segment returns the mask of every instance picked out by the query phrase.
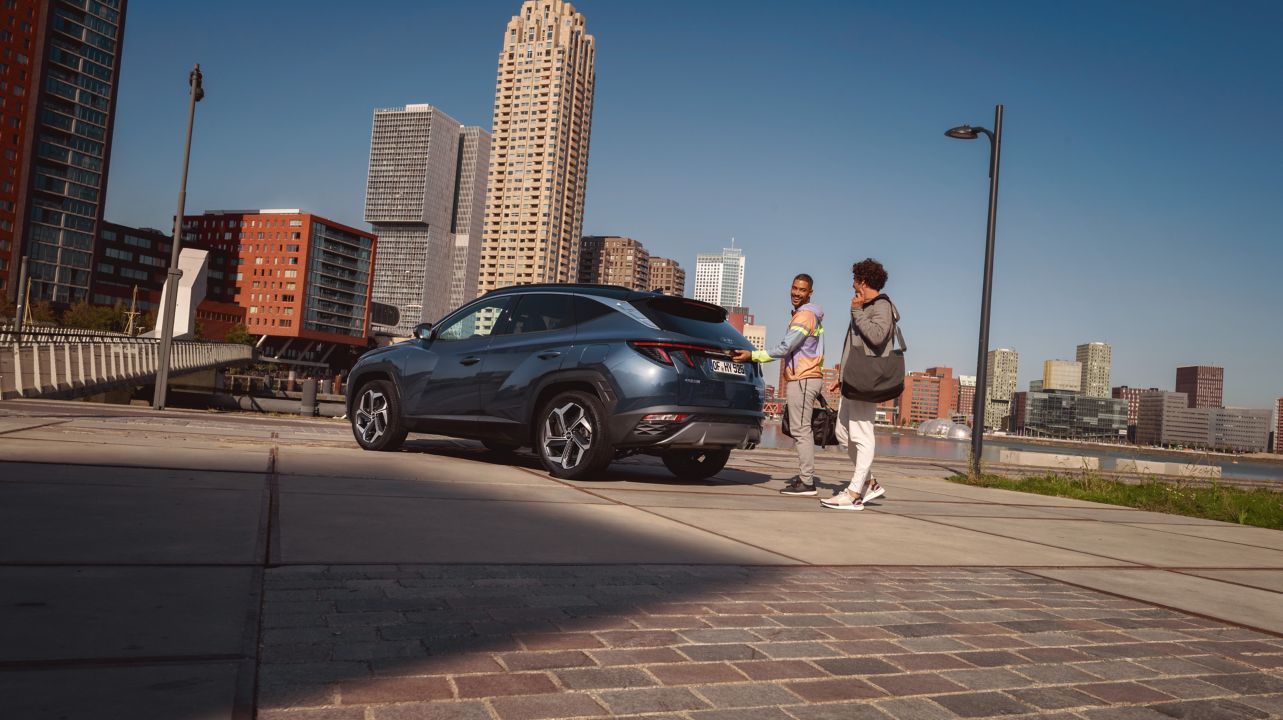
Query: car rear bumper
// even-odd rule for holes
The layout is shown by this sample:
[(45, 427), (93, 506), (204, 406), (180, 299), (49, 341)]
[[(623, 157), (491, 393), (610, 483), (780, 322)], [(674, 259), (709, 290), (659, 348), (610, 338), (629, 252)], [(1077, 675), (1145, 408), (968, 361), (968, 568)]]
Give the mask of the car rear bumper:
[[(751, 448), (760, 443), (762, 417), (760, 413), (730, 411), (726, 409), (672, 408), (650, 408), (643, 412), (634, 412), (612, 418), (612, 434), (615, 439), (615, 446), (621, 448)], [(681, 413), (689, 415), (683, 422), (642, 422), (648, 414)]]

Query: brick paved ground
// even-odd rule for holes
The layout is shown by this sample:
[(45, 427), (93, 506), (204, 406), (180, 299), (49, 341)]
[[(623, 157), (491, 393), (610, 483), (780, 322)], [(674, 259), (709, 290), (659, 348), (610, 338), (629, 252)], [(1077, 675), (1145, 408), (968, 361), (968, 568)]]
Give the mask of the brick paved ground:
[(1060, 718), (1262, 718), (1283, 716), (1283, 639), (1006, 569), (824, 568), (753, 568), (718, 566), (386, 566), (287, 567), (268, 570), (260, 650), (258, 716), (267, 720), (626, 717), (711, 719), (934, 718), (1017, 716)]

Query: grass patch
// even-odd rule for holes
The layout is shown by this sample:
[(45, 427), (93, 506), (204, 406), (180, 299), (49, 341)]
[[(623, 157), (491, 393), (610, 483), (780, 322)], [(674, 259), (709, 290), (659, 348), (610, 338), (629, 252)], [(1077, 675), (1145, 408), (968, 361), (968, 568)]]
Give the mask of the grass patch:
[(1159, 481), (1151, 479), (1135, 484), (1089, 475), (1071, 477), (1052, 474), (1019, 478), (985, 474), (978, 479), (956, 474), (949, 481), (975, 486), (1004, 489), (1105, 503), (1145, 510), (1274, 529), (1283, 531), (1283, 493), (1264, 488), (1244, 489), (1216, 484), (1204, 486)]

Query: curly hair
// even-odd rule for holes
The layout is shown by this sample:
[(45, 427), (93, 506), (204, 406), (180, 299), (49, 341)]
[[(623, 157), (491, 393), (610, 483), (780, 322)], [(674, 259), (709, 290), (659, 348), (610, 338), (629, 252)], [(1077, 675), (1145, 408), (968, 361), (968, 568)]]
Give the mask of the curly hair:
[(853, 264), (852, 269), (854, 280), (863, 282), (874, 289), (879, 291), (883, 289), (888, 279), (888, 274), (881, 263), (871, 258), (863, 260)]

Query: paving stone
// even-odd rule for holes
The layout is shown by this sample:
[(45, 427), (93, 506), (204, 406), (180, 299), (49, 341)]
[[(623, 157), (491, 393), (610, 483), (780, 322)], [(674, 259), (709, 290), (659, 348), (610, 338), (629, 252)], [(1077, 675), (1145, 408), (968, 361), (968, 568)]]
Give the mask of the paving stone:
[(261, 684), (258, 689), (257, 699), (259, 711), (292, 709), (327, 706), (337, 704), (337, 697), (335, 689), (328, 685), (296, 684)]
[(832, 647), (821, 643), (811, 642), (779, 642), (775, 643), (761, 643), (753, 645), (758, 651), (769, 658), (776, 659), (821, 658), (838, 656), (843, 654)]
[(740, 683), (742, 684), (711, 686), (703, 686), (696, 688), (696, 692), (717, 708), (731, 708), (788, 705), (800, 702), (800, 698), (779, 685), (763, 683)]
[(1141, 681), (1143, 685), (1164, 693), (1174, 698), (1186, 700), (1222, 697), (1232, 693), (1226, 689), (1203, 681), (1193, 677), (1182, 677), (1178, 678), (1160, 678)]
[(898, 668), (880, 659), (868, 657), (870, 658), (852, 658), (820, 659), (813, 662), (830, 674), (839, 676), (856, 675), (873, 675), (898, 673)]
[(739, 629), (710, 628), (690, 630), (681, 630), (677, 633), (688, 642), (701, 644), (734, 643), (756, 642), (760, 637), (749, 630)]
[(364, 708), (322, 708), (320, 709), (286, 710), (271, 710), (259, 713), (257, 717), (263, 720), (365, 720), (365, 713)]
[(1283, 717), (1283, 694), (1279, 695), (1259, 696), (1237, 698), (1238, 701), (1257, 709), (1264, 711), (1272, 717)]
[(1230, 699), (1217, 699), (1215, 700), (1197, 700), (1150, 705), (1148, 708), (1168, 717), (1184, 720), (1243, 720), (1269, 718), (1269, 714), (1261, 710)]
[(654, 688), (607, 691), (599, 693), (599, 697), (614, 715), (627, 715), (705, 709), (709, 707), (708, 703), (695, 695), (688, 688)]
[[(889, 720), (892, 716), (875, 706), (863, 702), (859, 703), (831, 703), (815, 705), (792, 706), (787, 708), (788, 715), (799, 720)], [(933, 720), (922, 716), (917, 716), (922, 720)]]
[(640, 649), (618, 649), (589, 651), (589, 655), (595, 659), (600, 665), (607, 666), (633, 665), (686, 662), (687, 658), (671, 648), (642, 648)]
[(1259, 673), (1249, 674), (1230, 674), (1202, 676), (1200, 679), (1242, 695), (1258, 695), (1283, 693), (1283, 679), (1273, 677)]
[(460, 654), (449, 654), (416, 659), (409, 663), (403, 659), (384, 659), (374, 660), (369, 664), (374, 675), (405, 675), (408, 667), (417, 675), (439, 675), (489, 673), (499, 673), (505, 670), (490, 654), (474, 653), (462, 653)]
[(694, 661), (747, 660), (759, 659), (765, 657), (762, 653), (749, 645), (741, 644), (715, 644), (711, 645), (679, 645), (674, 648)]
[(830, 636), (821, 628), (776, 627), (768, 628), (755, 628), (751, 631), (760, 639), (775, 642), (817, 641), (822, 642), (827, 642), (831, 640)]
[(483, 703), (474, 701), (456, 702), (409, 703), (369, 708), (371, 716), (374, 720), (493, 720), (492, 716)]
[(592, 666), (596, 665), (595, 661), (582, 651), (576, 650), (568, 651), (503, 653), (498, 656), (507, 668), (514, 671), (535, 670)]
[(597, 637), (605, 646), (613, 648), (663, 647), (673, 645), (682, 641), (674, 631), (638, 631), (608, 631), (597, 633)]
[(1166, 694), (1134, 682), (1115, 682), (1113, 683), (1101, 683), (1078, 685), (1076, 689), (1111, 703), (1148, 703), (1171, 699)]
[(1047, 687), (1043, 688), (1015, 689), (1006, 691), (1009, 695), (1021, 702), (1041, 710), (1054, 710), (1081, 707), (1097, 706), (1103, 704), (1101, 700), (1069, 687)]
[(939, 673), (944, 677), (971, 690), (995, 690), (1022, 687), (1028, 686), (1028, 679), (1010, 670), (1001, 668), (946, 671)]
[(793, 717), (780, 708), (770, 707), (742, 708), (738, 707), (732, 710), (710, 710), (690, 712), (689, 716), (692, 720), (793, 720)]
[(555, 673), (565, 687), (572, 689), (591, 690), (655, 686), (657, 682), (653, 676), (640, 668), (623, 667), (625, 668), (593, 668), (560, 670)]
[(340, 702), (345, 705), (368, 704), (451, 699), (455, 696), (447, 678), (439, 676), (428, 677), (396, 677), (376, 678), (340, 683), (338, 689)]
[(985, 692), (951, 695), (945, 695), (928, 698), (961, 717), (989, 717), (1022, 714), (1032, 712), (1031, 707), (999, 692)]
[(876, 702), (875, 708), (896, 720), (956, 720), (959, 716), (931, 700), (924, 698), (899, 698)]
[(884, 691), (856, 678), (842, 678), (838, 679), (792, 682), (786, 683), (784, 687), (809, 702), (825, 702), (882, 697), (886, 695)]
[(589, 695), (576, 693), (563, 693), (554, 695), (542, 695), (498, 698), (491, 702), (497, 715), (503, 720), (544, 720), (556, 718), (605, 717), (610, 713)]
[(1014, 653), (1006, 651), (975, 651), (953, 653), (958, 658), (977, 667), (996, 667), (1027, 664), (1027, 660)]
[(1069, 684), (1094, 682), (1103, 679), (1086, 672), (1074, 665), (1038, 665), (1036, 666), (1021, 666), (1013, 668), (1022, 675), (1038, 683), (1051, 684)]
[(937, 674), (931, 673), (914, 673), (912, 674), (881, 675), (868, 678), (869, 682), (886, 690), (890, 695), (898, 697), (918, 695), (925, 695), (965, 691), (966, 688)]
[(826, 673), (810, 663), (802, 660), (765, 660), (761, 661), (739, 662), (733, 665), (750, 678), (754, 680), (769, 680), (825, 677)]
[(482, 698), (507, 695), (520, 695), (557, 692), (557, 688), (547, 674), (541, 673), (517, 674), (464, 675), (453, 678), (460, 698)]
[(678, 663), (652, 666), (645, 668), (664, 685), (683, 685), (713, 683), (741, 682), (747, 679), (745, 675), (734, 667), (725, 663)]

